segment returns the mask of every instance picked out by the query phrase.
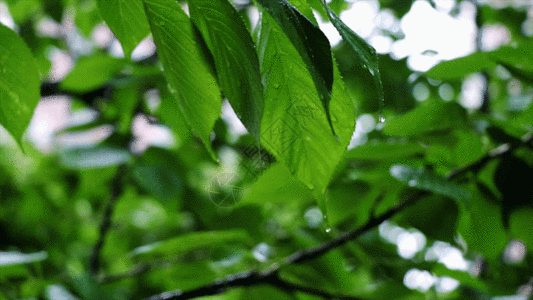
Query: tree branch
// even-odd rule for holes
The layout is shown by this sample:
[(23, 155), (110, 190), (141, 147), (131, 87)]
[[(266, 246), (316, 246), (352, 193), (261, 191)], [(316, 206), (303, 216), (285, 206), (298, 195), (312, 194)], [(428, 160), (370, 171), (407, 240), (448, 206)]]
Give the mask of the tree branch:
[[(262, 272), (247, 272), (228, 276), (224, 279), (209, 284), (186, 292), (179, 290), (171, 292), (167, 292), (144, 299), (147, 300), (173, 300), (186, 299), (223, 293), (226, 289), (234, 287), (243, 287), (262, 284), (270, 284), (285, 290), (295, 290), (329, 299), (361, 299), (352, 296), (342, 295), (334, 295), (324, 291), (313, 288), (301, 286), (287, 281), (279, 277), (278, 273), (281, 267), (285, 265), (302, 263), (319, 257), (334, 249), (339, 247), (350, 241), (355, 239), (412, 205), (425, 196), (430, 193), (427, 191), (420, 190), (410, 195), (408, 199), (393, 207), (378, 217), (372, 217), (368, 222), (356, 229), (348, 232), (330, 241), (311, 248), (298, 251), (287, 257), (283, 261), (281, 265), (275, 264), (270, 268)], [(484, 165), (490, 161), (513, 151), (522, 146), (530, 146), (533, 142), (533, 133), (529, 133), (522, 138), (522, 142), (518, 144), (504, 144), (491, 150), (488, 154), (476, 161), (465, 167), (451, 171), (446, 178), (451, 181), (468, 172), (480, 170)]]
[(114, 205), (116, 201), (122, 193), (123, 187), (122, 183), (122, 179), (125, 173), (126, 165), (120, 165), (117, 170), (115, 175), (112, 180), (111, 187), (111, 195), (109, 200), (105, 208), (102, 222), (99, 231), (99, 236), (97, 241), (93, 249), (92, 254), (90, 260), (90, 271), (93, 276), (96, 276), (99, 270), (100, 266), (100, 252), (103, 247), (107, 233), (111, 227), (111, 219), (114, 209)]

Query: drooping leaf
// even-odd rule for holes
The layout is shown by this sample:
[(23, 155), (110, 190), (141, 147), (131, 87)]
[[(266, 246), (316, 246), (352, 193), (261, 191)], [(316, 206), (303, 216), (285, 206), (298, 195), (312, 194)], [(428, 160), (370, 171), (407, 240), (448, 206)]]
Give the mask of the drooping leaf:
[(386, 121), (383, 133), (390, 136), (413, 136), (433, 131), (463, 126), (466, 120), (466, 111), (458, 104), (454, 102), (435, 101), (428, 104), (420, 106), (403, 115)]
[(30, 254), (26, 254), (18, 252), (0, 252), (0, 268), (6, 266), (12, 265), (27, 264), (40, 261), (47, 259), (48, 255), (46, 251), (39, 252)]
[(198, 135), (214, 159), (215, 155), (211, 148), (210, 137), (213, 126), (221, 111), (221, 101), (220, 92), (215, 79), (210, 72), (208, 66), (201, 54), (202, 50), (198, 44), (202, 42), (198, 40), (199, 37), (194, 34), (191, 21), (178, 3), (172, 0), (144, 0), (145, 8), (150, 24), (155, 43), (158, 49), (158, 54), (164, 69), (164, 73), (168, 83), (170, 91), (182, 112), (188, 123)]
[(191, 18), (202, 34), (213, 56), (219, 83), (224, 94), (231, 104), (234, 110), (250, 133), (259, 139), (261, 119), (263, 112), (263, 90), (258, 59), (251, 36), (247, 30), (244, 23), (233, 6), (226, 0), (199, 0), (189, 2)]
[(40, 76), (38, 72), (38, 68), (30, 50), (19, 36), (15, 32), (0, 23), (0, 104), (1, 108), (0, 113), (0, 124), (5, 127), (20, 145), (24, 131), (25, 131), (31, 119), (40, 97)]
[(311, 75), (313, 81), (323, 108), (326, 113), (327, 119), (333, 133), (334, 129), (330, 115), (330, 105), (331, 95), (334, 79), (333, 65), (330, 45), (327, 38), (317, 25), (312, 22), (301, 13), (293, 6), (285, 0), (258, 0), (258, 2), (276, 21), (302, 58), (305, 65)]
[[(334, 127), (338, 134), (340, 142), (333, 137), (328, 127), (328, 121), (322, 110), (319, 96), (315, 88), (304, 62), (281, 29), (268, 14), (264, 14), (261, 24), (260, 33), (258, 40), (259, 56), (262, 66), (263, 83), (265, 87), (265, 111), (261, 127), (261, 144), (280, 161), (284, 163), (294, 175), (311, 189), (316, 189), (319, 194), (324, 192), (335, 167), (339, 161), (348, 144), (350, 136), (354, 129), (354, 109), (353, 104), (340, 87), (335, 84), (331, 106)], [(336, 71), (336, 82), (341, 80), (339, 75)]]
[(143, 4), (142, 0), (97, 0), (100, 13), (107, 24), (121, 43), (126, 57), (130, 57), (131, 53), (135, 48), (149, 33), (150, 28), (145, 14), (143, 8)]
[(125, 64), (124, 60), (115, 58), (108, 55), (93, 55), (89, 56), (83, 57), (77, 61), (73, 70), (69, 72), (65, 78), (60, 83), (61, 88), (68, 91), (77, 92), (85, 92), (90, 91), (99, 87), (106, 83), (113, 75), (123, 68)]
[(395, 165), (390, 168), (390, 174), (395, 178), (406, 183), (410, 186), (426, 190), (458, 200), (459, 202), (467, 204), (467, 200), (472, 196), (467, 191), (458, 185), (445, 179), (430, 171), (422, 168), (418, 168), (402, 165)]
[(361, 65), (369, 71), (373, 78), (378, 97), (380, 111), (383, 111), (384, 99), (384, 94), (383, 87), (379, 70), (377, 53), (374, 48), (367, 43), (347, 26), (326, 3), (325, 0), (322, 0), (328, 14), (329, 19), (342, 37), (345, 42), (349, 45), (351, 50), (354, 52), (354, 56), (360, 61)]
[(209, 247), (214, 248), (229, 243), (235, 243), (233, 242), (248, 244), (251, 242), (248, 234), (244, 230), (236, 229), (231, 230), (221, 231), (196, 232), (187, 234), (152, 244), (142, 246), (136, 248), (131, 252), (131, 256), (141, 260), (150, 260), (158, 258), (162, 258), (170, 256), (183, 255), (191, 251), (204, 249)]

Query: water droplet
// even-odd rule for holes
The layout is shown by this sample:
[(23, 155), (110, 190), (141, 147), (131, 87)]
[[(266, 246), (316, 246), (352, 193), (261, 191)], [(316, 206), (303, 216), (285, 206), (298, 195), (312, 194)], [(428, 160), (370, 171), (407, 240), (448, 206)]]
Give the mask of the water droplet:
[(332, 232), (331, 231), (331, 228), (327, 228), (326, 231), (328, 233)]
[(385, 120), (386, 119), (382, 116), (384, 115), (380, 115), (379, 120), (380, 123), (383, 123)]
[(418, 180), (413, 179), (408, 181), (408, 185), (412, 187), (416, 186), (418, 182), (416, 181)]

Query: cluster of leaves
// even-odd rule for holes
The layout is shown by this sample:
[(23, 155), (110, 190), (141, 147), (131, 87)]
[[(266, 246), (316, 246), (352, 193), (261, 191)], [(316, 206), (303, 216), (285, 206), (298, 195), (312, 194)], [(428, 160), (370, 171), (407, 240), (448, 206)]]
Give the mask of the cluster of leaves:
[[(431, 296), (447, 299), (486, 299), (532, 288), (533, 217), (532, 160), (533, 89), (524, 88), (533, 82), (533, 43), (520, 29), (528, 16), (523, 8), (498, 10), (486, 5), (478, 6), (478, 24), (503, 23), (510, 31), (512, 44), (490, 52), (480, 52), (439, 64), (425, 74), (412, 74), (404, 62), (379, 55), (336, 16), (350, 7), (349, 1), (297, 0), (258, 0), (256, 4), (221, 0), (63, 0), (7, 0), (7, 5), (17, 25), (17, 32), (0, 24), (0, 123), (16, 141), (0, 146), (0, 230), (5, 236), (0, 245), (0, 299), (138, 299), (156, 294), (153, 299), (175, 299), (211, 295), (211, 299), (424, 299)], [(99, 143), (71, 146), (59, 145), (50, 155), (38, 152), (22, 138), (41, 96), (70, 95), (72, 110), (94, 109), (100, 114), (93, 121), (64, 128), (58, 137), (111, 125), (114, 132)], [(451, 270), (429, 255), (426, 247), (409, 259), (399, 256), (395, 245), (386, 241), (377, 226), (386, 220), (422, 232), (429, 243), (447, 243), (461, 249), (470, 270)], [(139, 153), (131, 150), (136, 137), (131, 126), (137, 115), (170, 127), (177, 144), (169, 148), (151, 147)], [(466, 110), (457, 94), (444, 101), (436, 93), (443, 85), (459, 90), (466, 75), (482, 71), (487, 81), (482, 108)], [(97, 25), (105, 22), (120, 42), (126, 58), (115, 58), (103, 47), (75, 51), (70, 33), (89, 37)], [(429, 271), (436, 278), (455, 278), (461, 287), (446, 294), (435, 288), (419, 291), (404, 283), (404, 277), (412, 269)], [(73, 70), (57, 83), (47, 76), (51, 66), (47, 55), (53, 47), (68, 51), (76, 61)], [(367, 131), (365, 141), (348, 150), (358, 114), (369, 113), (388, 120)], [(39, 36), (37, 25), (45, 19), (74, 23), (77, 31), (54, 37)], [(249, 133), (234, 139), (221, 115), (225, 98)], [(344, 40), (333, 49), (318, 26), (317, 17), (330, 21)], [(131, 59), (135, 47), (150, 34), (158, 53), (140, 60)], [(399, 18), (409, 11), (412, 1), (379, 1)], [(429, 98), (418, 104), (411, 94), (412, 86), (420, 83), (431, 89)], [(506, 252), (518, 243), (526, 253), (517, 263)], [(255, 27), (247, 12), (261, 11)], [(509, 85), (523, 87), (508, 93)]]

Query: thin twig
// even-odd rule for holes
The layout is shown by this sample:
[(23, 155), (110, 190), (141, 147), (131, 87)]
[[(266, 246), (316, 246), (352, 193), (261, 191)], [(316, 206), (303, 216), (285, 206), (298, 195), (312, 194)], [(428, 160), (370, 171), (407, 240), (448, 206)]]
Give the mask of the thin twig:
[(122, 178), (125, 172), (125, 165), (120, 165), (117, 170), (115, 175), (112, 180), (111, 187), (111, 194), (108, 202), (105, 208), (102, 222), (100, 226), (98, 239), (93, 249), (92, 254), (90, 260), (90, 271), (93, 276), (96, 276), (99, 270), (100, 266), (100, 253), (103, 247), (107, 233), (111, 227), (111, 218), (113, 213), (114, 207), (116, 201), (122, 193), (123, 187), (122, 182)]

